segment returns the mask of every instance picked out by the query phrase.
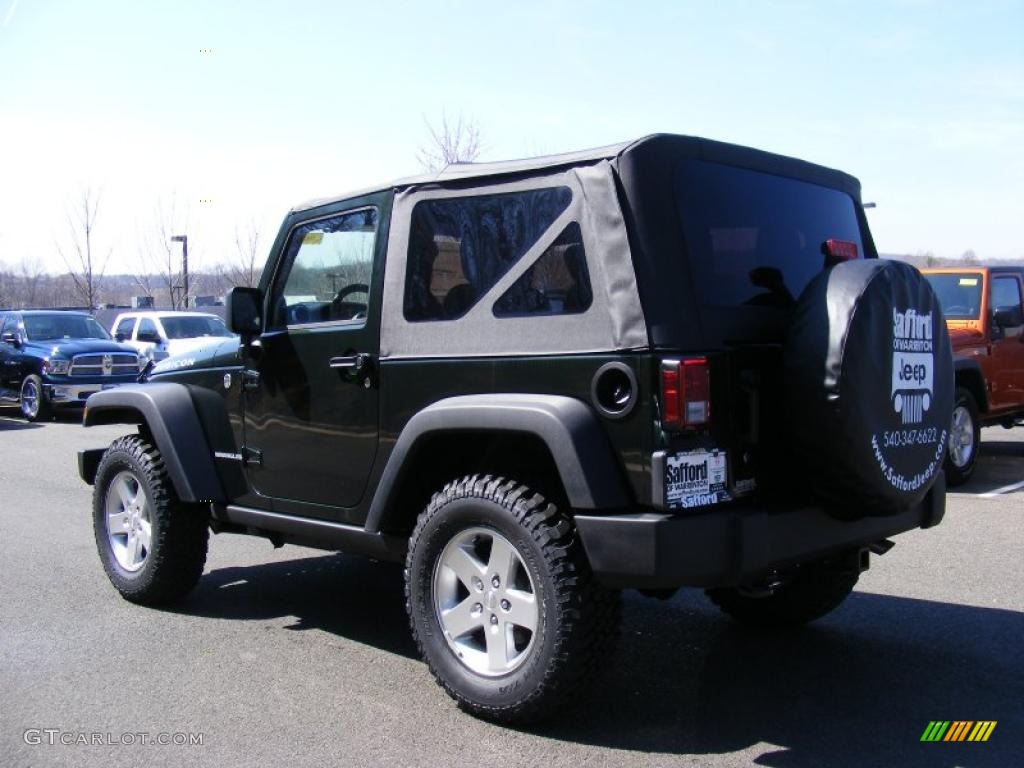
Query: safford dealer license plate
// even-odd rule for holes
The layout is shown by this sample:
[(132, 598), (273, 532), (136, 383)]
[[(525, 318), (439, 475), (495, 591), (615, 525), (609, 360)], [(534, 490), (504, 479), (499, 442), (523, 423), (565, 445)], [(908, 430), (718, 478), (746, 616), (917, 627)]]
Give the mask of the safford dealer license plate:
[(665, 505), (670, 508), (690, 508), (716, 504), (728, 500), (727, 483), (727, 464), (725, 452), (715, 451), (700, 451), (666, 456), (665, 469)]

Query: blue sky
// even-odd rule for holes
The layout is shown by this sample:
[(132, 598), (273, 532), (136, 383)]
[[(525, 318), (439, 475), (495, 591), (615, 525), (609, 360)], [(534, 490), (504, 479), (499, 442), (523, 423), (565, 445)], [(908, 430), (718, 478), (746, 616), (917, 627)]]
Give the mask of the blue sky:
[(113, 255), (109, 271), (132, 271), (153, 229), (154, 207), (176, 205), (175, 229), (187, 229), (199, 269), (231, 255), (234, 231), (255, 220), (268, 249), (281, 215), (294, 203), (418, 172), (416, 150), (425, 140), (424, 118), (464, 115), (480, 124), (486, 160), (597, 146), (660, 131), (702, 135), (792, 155), (848, 171), (862, 179), (865, 199), (879, 204), (869, 215), (880, 251), (958, 256), (970, 247), (983, 259), (1024, 257), (1024, 0), (957, 2), (918, 0), (807, 2), (519, 2), (494, 9), (483, 3), (207, 2), (151, 2), (0, 0), (0, 261), (13, 265), (27, 257), (61, 270), (55, 244), (65, 235), (65, 206), (85, 184), (103, 190), (98, 239)]

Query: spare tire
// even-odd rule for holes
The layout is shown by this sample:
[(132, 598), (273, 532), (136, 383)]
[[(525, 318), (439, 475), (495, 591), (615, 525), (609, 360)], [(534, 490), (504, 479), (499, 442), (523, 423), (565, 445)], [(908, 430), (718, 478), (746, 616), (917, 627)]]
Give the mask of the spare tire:
[(928, 282), (913, 267), (899, 262), (872, 259), (844, 262), (819, 274), (801, 294), (787, 341), (785, 363), (790, 444), (794, 457), (793, 478), (833, 512), (844, 517), (895, 514), (922, 500), (941, 470), (947, 446), (954, 392), (954, 376), (951, 347), (940, 305)]

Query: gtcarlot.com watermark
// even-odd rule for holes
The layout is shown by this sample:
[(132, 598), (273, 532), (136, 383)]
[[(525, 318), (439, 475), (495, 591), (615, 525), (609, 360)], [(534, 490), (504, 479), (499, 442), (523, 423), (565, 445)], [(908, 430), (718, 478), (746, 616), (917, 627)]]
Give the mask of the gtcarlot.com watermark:
[(169, 732), (120, 732), (70, 731), (57, 728), (28, 728), (23, 733), (23, 739), (26, 745), (103, 746), (202, 746), (205, 734), (201, 733)]

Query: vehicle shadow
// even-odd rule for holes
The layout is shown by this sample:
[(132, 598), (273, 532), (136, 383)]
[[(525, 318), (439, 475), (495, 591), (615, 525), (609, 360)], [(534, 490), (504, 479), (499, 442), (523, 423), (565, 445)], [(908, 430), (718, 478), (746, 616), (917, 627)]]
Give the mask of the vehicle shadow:
[(289, 630), (319, 629), (410, 658), (417, 657), (404, 606), (402, 565), (376, 562), (363, 558), (332, 554), (253, 566), (221, 568), (205, 574), (186, 602), (174, 607), (174, 611), (191, 615), (240, 620), (264, 620), (287, 616), (299, 617)]
[(968, 482), (961, 486), (949, 490), (955, 493), (981, 494), (989, 492), (1024, 480), (1024, 441), (1016, 440), (986, 440), (983, 435), (979, 448), (978, 462), (974, 474)]
[(83, 412), (82, 408), (67, 407), (65, 408), (55, 409), (52, 420), (61, 423), (76, 423), (81, 424), (83, 419)]
[[(586, 706), (535, 732), (545, 736), (624, 749), (676, 754), (720, 754), (762, 745), (754, 763), (775, 768), (794, 766), (858, 766), (883, 764), (906, 766), (1004, 766), (1017, 763), (1024, 738), (1024, 678), (1019, 639), (1024, 631), (1024, 613), (857, 592), (833, 615), (800, 631), (770, 633), (748, 630), (716, 614), (698, 591), (687, 591), (665, 606), (638, 598), (628, 603), (620, 652)], [(998, 720), (992, 739), (985, 744), (920, 743), (929, 720)]]
[(44, 425), (37, 423), (25, 421), (17, 410), (12, 410), (8, 413), (4, 413), (5, 409), (0, 409), (0, 431), (12, 431), (38, 428)]
[(64, 408), (55, 410), (50, 419), (36, 422), (29, 422), (24, 419), (18, 406), (2, 406), (0, 410), (0, 430), (8, 429), (12, 430), (19, 429), (28, 429), (44, 427), (48, 423), (54, 422), (63, 423), (82, 423), (82, 409)]
[[(698, 590), (687, 590), (666, 603), (625, 592), (623, 630), (616, 650), (600, 666), (601, 670), (576, 707), (559, 715), (555, 721), (522, 730), (541, 737), (616, 749), (679, 755), (711, 755), (760, 748), (755, 764), (774, 767), (898, 764), (902, 766), (1003, 766), (1016, 764), (1024, 738), (1024, 667), (1021, 663), (1020, 639), (1024, 634), (1024, 613), (857, 592), (837, 612), (801, 631), (769, 633), (746, 630), (718, 613)], [(402, 656), (416, 657), (404, 610), (401, 567), (337, 554), (255, 566), (218, 569), (204, 576), (194, 594), (176, 610), (191, 615), (242, 620), (297, 616), (290, 630), (316, 628)], [(950, 720), (995, 720), (999, 723), (987, 743), (920, 743), (929, 720)]]

